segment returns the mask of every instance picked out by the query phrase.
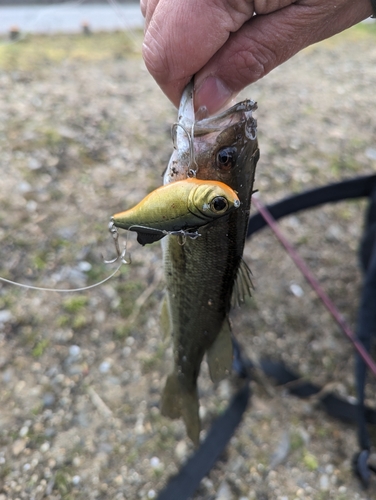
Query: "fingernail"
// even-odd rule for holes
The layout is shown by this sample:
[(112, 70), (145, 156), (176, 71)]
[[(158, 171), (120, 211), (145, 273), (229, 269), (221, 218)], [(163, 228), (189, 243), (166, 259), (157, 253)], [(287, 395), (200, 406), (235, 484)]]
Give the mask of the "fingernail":
[(197, 88), (195, 85), (195, 93), (194, 97), (195, 101), (195, 109), (206, 108), (209, 114), (210, 115), (218, 111), (232, 98), (233, 94), (221, 80), (212, 76), (210, 76), (198, 83)]

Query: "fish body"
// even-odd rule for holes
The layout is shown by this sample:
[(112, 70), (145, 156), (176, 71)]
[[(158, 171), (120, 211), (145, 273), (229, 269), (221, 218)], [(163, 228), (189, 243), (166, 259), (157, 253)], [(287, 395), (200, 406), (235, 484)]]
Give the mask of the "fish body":
[(168, 377), (162, 397), (161, 412), (166, 416), (173, 418), (183, 417), (189, 437), (197, 444), (199, 440), (200, 424), (198, 410), (197, 379), (203, 357), (207, 354), (210, 374), (213, 381), (218, 381), (230, 371), (232, 362), (231, 332), (228, 319), (234, 288), (243, 296), (251, 287), (249, 272), (242, 260), (256, 164), (259, 156), (256, 134), (256, 122), (251, 113), (257, 106), (253, 101), (245, 101), (234, 106), (220, 115), (190, 124), (187, 117), (192, 116), (193, 100), (191, 86), (184, 93), (178, 117), (185, 120), (184, 131), (194, 130), (190, 140), (177, 138), (177, 144), (164, 177), (164, 183), (173, 185), (195, 170), (196, 179), (220, 181), (231, 187), (239, 197), (240, 207), (201, 229), (201, 237), (195, 240), (187, 240), (183, 246), (173, 236), (167, 236), (162, 242), (166, 288), (166, 299), (162, 309), (162, 325), (172, 336), (174, 352), (174, 365), (172, 373)]
[(169, 233), (185, 231), (192, 232), (200, 227), (229, 213), (240, 206), (240, 201), (235, 191), (221, 181), (205, 181), (194, 178), (189, 178), (170, 184), (164, 185), (148, 194), (143, 200), (134, 207), (126, 211), (113, 215), (111, 220), (116, 227), (136, 231), (138, 235), (138, 241), (143, 244), (159, 240)]

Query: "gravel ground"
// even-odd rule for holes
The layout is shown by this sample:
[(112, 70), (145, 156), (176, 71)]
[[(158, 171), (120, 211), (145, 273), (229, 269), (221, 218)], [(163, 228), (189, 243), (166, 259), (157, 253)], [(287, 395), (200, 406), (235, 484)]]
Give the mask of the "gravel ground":
[[(159, 398), (172, 357), (171, 347), (160, 336), (158, 321), (163, 285), (160, 244), (140, 247), (132, 236), (128, 240), (133, 264), (123, 267), (111, 281), (90, 291), (74, 294), (22, 290), (6, 284), (0, 284), (0, 499), (152, 499), (193, 449), (181, 421), (166, 420), (159, 412)], [(113, 268), (102, 263), (114, 253), (107, 227), (110, 215), (133, 205), (161, 183), (161, 175), (171, 152), (170, 127), (177, 114), (145, 70), (140, 56), (141, 34), (128, 38), (122, 33), (89, 37), (36, 37), (0, 48), (1, 276), (28, 284), (64, 288), (84, 286), (104, 278)], [(260, 156), (255, 186), (265, 202), (276, 201), (287, 194), (375, 171), (376, 159), (374, 97), (376, 82), (375, 25), (364, 25), (307, 50), (243, 93), (258, 101)], [(201, 486), (194, 500), (376, 499), (376, 480), (367, 493), (351, 473), (351, 458), (357, 447), (355, 428), (330, 420), (313, 401), (299, 401), (282, 389), (254, 382), (252, 404), (225, 454)], [(254, 274), (255, 296), (232, 314), (234, 331), (251, 358), (267, 354), (284, 361), (304, 376), (343, 395), (354, 396), (352, 349), (268, 229), (263, 231), (246, 244), (245, 257)], [(365, 201), (336, 204), (288, 218), (280, 224), (352, 327), (355, 323), (361, 277), (357, 262), (358, 241), (362, 231)], [(204, 364), (199, 382), (204, 434), (213, 418), (224, 409), (233, 390), (230, 380), (213, 387)], [(367, 385), (369, 404), (376, 406), (374, 380)]]

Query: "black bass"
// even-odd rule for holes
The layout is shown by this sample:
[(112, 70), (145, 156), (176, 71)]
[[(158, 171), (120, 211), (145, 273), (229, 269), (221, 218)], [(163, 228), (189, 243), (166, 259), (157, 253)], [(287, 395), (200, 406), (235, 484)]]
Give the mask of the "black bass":
[(235, 191), (222, 182), (214, 181), (205, 181), (194, 178), (190, 178), (175, 183), (162, 186), (149, 193), (143, 200), (134, 207), (130, 209), (112, 216), (111, 221), (115, 227), (135, 231), (138, 235), (138, 242), (144, 245), (162, 239), (166, 234), (176, 233), (194, 237), (198, 237), (197, 229), (229, 213), (240, 206), (240, 201)]
[(196, 445), (199, 441), (200, 426), (197, 381), (202, 360), (206, 352), (211, 379), (216, 382), (220, 380), (230, 372), (232, 363), (231, 331), (228, 319), (233, 293), (241, 300), (251, 289), (250, 271), (242, 260), (256, 165), (259, 157), (259, 151), (256, 136), (256, 121), (252, 115), (257, 106), (253, 101), (245, 100), (216, 116), (195, 121), (193, 102), (193, 88), (191, 83), (184, 91), (179, 110), (179, 120), (175, 127), (175, 148), (164, 176), (164, 184), (171, 184), (193, 175), (198, 179), (220, 181), (231, 187), (239, 196), (240, 208), (200, 228), (200, 238), (194, 240), (186, 239), (184, 246), (175, 236), (168, 236), (162, 240), (166, 286), (166, 298), (162, 308), (162, 327), (172, 336), (174, 353), (174, 369), (167, 379), (162, 398), (161, 413), (171, 418), (183, 418), (189, 436)]

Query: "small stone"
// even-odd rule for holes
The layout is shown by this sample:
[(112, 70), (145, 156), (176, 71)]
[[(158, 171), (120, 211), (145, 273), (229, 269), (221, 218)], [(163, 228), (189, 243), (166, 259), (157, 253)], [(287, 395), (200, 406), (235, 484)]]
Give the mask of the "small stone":
[(120, 475), (119, 475), (114, 478), (114, 482), (117, 486), (121, 486), (123, 483), (123, 477)]
[(55, 395), (52, 393), (48, 392), (43, 395), (43, 403), (45, 407), (47, 407), (52, 406), (55, 402)]
[(175, 450), (175, 454), (180, 461), (183, 461), (187, 456), (188, 452), (188, 448), (187, 444), (185, 440), (180, 440), (176, 446)]
[(76, 475), (72, 477), (72, 484), (76, 486), (77, 485), (80, 483), (81, 479), (82, 478), (78, 475)]
[(5, 323), (11, 321), (13, 317), (12, 313), (8, 310), (5, 309), (0, 311), (0, 323)]
[(217, 496), (217, 500), (233, 500), (233, 496), (229, 486), (227, 482), (223, 481), (220, 486), (218, 492)]
[(292, 282), (289, 287), (291, 292), (297, 297), (302, 297), (304, 294), (304, 292), (302, 288), (297, 284), (293, 282)]
[(26, 441), (22, 439), (18, 439), (20, 440), (17, 440), (13, 443), (12, 450), (13, 455), (17, 456), (25, 449), (26, 445)]
[(371, 147), (370, 147), (365, 150), (365, 155), (368, 159), (372, 160), (376, 160), (376, 149)]
[(153, 490), (149, 490), (147, 495), (148, 499), (154, 499), (156, 496), (156, 492)]
[(334, 466), (331, 464), (327, 464), (325, 468), (325, 472), (330, 475), (331, 474), (333, 474), (334, 470)]
[(87, 272), (91, 270), (92, 269), (92, 265), (88, 262), (86, 261), (82, 261), (78, 263), (78, 267), (80, 271), (85, 272)]
[(159, 458), (154, 456), (150, 460), (150, 464), (153, 469), (156, 469), (160, 467), (161, 463)]
[(19, 436), (22, 437), (26, 437), (29, 431), (29, 427), (28, 426), (24, 426), (20, 429), (19, 434)]
[(31, 170), (37, 170), (41, 168), (42, 166), (41, 162), (35, 158), (31, 157), (30, 157), (28, 161), (28, 166), (30, 169)]
[(122, 353), (124, 357), (128, 357), (131, 353), (132, 352), (130, 347), (129, 346), (125, 346), (127, 347), (124, 347)]
[(108, 361), (104, 361), (100, 364), (99, 369), (99, 371), (104, 374), (104, 373), (108, 373), (110, 371), (111, 365)]
[(38, 206), (37, 202), (34, 200), (29, 200), (26, 204), (26, 208), (28, 212), (35, 212), (37, 210)]
[(98, 323), (103, 323), (106, 319), (106, 315), (105, 311), (101, 310), (97, 310), (95, 313), (95, 321)]
[(46, 442), (41, 445), (40, 450), (43, 454), (44, 453), (49, 450), (50, 446), (50, 443), (48, 442)]
[(327, 491), (329, 488), (329, 478), (327, 474), (323, 474), (320, 478), (319, 483), (321, 492), (322, 491)]
[(81, 349), (78, 345), (71, 345), (69, 349), (69, 355), (73, 357), (78, 357), (80, 355)]

